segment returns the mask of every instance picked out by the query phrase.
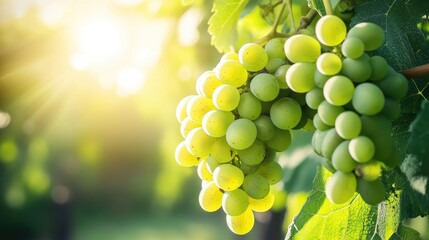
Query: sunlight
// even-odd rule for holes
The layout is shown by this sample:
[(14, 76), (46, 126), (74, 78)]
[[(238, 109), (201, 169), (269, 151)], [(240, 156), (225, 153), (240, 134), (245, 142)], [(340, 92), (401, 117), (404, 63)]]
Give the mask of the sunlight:
[(116, 87), (118, 95), (123, 96), (124, 96), (137, 93), (141, 88), (144, 82), (145, 74), (137, 68), (133, 67), (128, 67), (123, 69), (122, 69), (118, 72), (116, 80), (116, 83), (117, 87)]

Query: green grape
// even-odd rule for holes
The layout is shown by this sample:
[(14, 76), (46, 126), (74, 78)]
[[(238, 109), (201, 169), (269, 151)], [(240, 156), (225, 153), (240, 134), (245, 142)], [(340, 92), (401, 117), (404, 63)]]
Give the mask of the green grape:
[(274, 75), (276, 78), (279, 84), (279, 88), (282, 89), (288, 89), (288, 85), (287, 85), (285, 76), (286, 76), (287, 71), (290, 67), (292, 65), (287, 64), (279, 67), (276, 71)]
[(401, 111), (400, 103), (393, 99), (389, 97), (388, 97), (386, 98), (385, 99), (385, 103), (381, 113), (385, 116), (390, 120), (395, 120), (400, 117)]
[(290, 98), (294, 99), (300, 106), (304, 106), (306, 105), (306, 101), (305, 97), (306, 93), (300, 93), (292, 91), (290, 91), (287, 96)]
[(347, 37), (342, 44), (341, 49), (342, 54), (348, 58), (353, 59), (357, 59), (361, 57), (364, 53), (365, 49), (364, 43), (358, 38), (352, 37)]
[(275, 199), (274, 195), (270, 190), (269, 192), (264, 198), (260, 199), (256, 199), (249, 197), (249, 206), (253, 211), (258, 212), (265, 212), (271, 209), (274, 203)]
[(298, 124), (300, 120), (302, 115), (302, 111), (300, 106), (295, 100), (291, 98), (286, 97), (277, 100), (272, 106), (270, 112), (270, 117), (274, 125), (279, 128), (285, 130), (290, 129), (294, 127)]
[(187, 134), (193, 129), (199, 127), (201, 127), (201, 124), (198, 123), (193, 120), (188, 116), (182, 121), (180, 129), (182, 137), (185, 138), (186, 138)]
[(378, 161), (374, 160), (372, 160), (366, 163), (362, 163), (357, 165), (355, 171), (357, 177), (361, 178), (366, 181), (373, 181), (377, 179), (381, 176), (382, 171), (381, 166), (382, 168), (382, 163)]
[(232, 112), (227, 112), (219, 110), (212, 110), (205, 114), (205, 115), (202, 122), (202, 127), (203, 129), (209, 136), (214, 137), (221, 137), (225, 135), (228, 127), (235, 119), (235, 118)]
[(248, 74), (248, 73), (245, 67), (237, 61), (231, 60), (220, 61), (219, 63), (215, 70), (216, 76), (220, 81), (226, 84), (229, 84), (235, 87), (239, 87), (243, 85), (247, 82)]
[(327, 46), (336, 46), (340, 44), (345, 38), (347, 33), (347, 28), (345, 24), (342, 19), (334, 15), (325, 15), (317, 21), (315, 31), (317, 38), (321, 43)]
[(301, 108), (301, 110), (302, 114), (300, 119), (297, 125), (296, 125), (291, 129), (296, 130), (297, 130), (301, 129), (306, 125), (309, 120), (309, 117), (308, 117), (306, 112)]
[(214, 138), (211, 137), (207, 135), (201, 127), (199, 127), (190, 131), (187, 136), (185, 140), (186, 142), (186, 147), (190, 153), (197, 157), (199, 157), (203, 158), (208, 156), (210, 152), (211, 147), (214, 142)]
[(305, 97), (306, 103), (311, 109), (317, 109), (321, 102), (323, 102), (325, 99), (323, 95), (323, 91), (319, 88), (313, 88), (313, 89), (306, 93)]
[(200, 179), (204, 181), (211, 181), (213, 180), (213, 176), (212, 174), (207, 167), (206, 160), (207, 159), (202, 159), (198, 165), (197, 169), (197, 173)]
[(225, 60), (230, 60), (237, 61), (238, 63), (239, 59), (238, 54), (234, 52), (229, 52), (227, 53), (226, 53), (222, 56), (220, 61), (218, 62), (227, 61)]
[(222, 205), (223, 192), (217, 187), (215, 183), (211, 181), (211, 182), (207, 183), (201, 190), (199, 196), (199, 203), (202, 209), (207, 212), (214, 212), (220, 209)]
[(275, 184), (281, 180), (283, 176), (283, 170), (279, 163), (275, 161), (264, 161), (256, 171), (255, 173), (258, 174), (262, 176), (267, 180), (270, 185), (274, 185)]
[(324, 86), (326, 82), (330, 77), (331, 79), (331, 76), (325, 75), (318, 71), (316, 67), (316, 71), (314, 73), (314, 81), (316, 86), (322, 89), (323, 89)]
[(342, 67), (342, 62), (340, 57), (333, 53), (323, 53), (317, 60), (316, 64), (317, 70), (323, 74), (328, 75), (334, 75), (340, 72), (340, 71)]
[(396, 100), (398, 101), (400, 100), (407, 94), (408, 90), (408, 81), (403, 75), (396, 72), (390, 66), (387, 74), (380, 82), (376, 82), (385, 95), (391, 97)]
[(257, 138), (263, 141), (267, 141), (274, 137), (276, 129), (276, 128), (269, 117), (265, 115), (261, 115), (259, 118), (254, 121), (254, 123), (257, 129)]
[(196, 82), (197, 87), (202, 94), (203, 95), (209, 98), (211, 98), (215, 89), (223, 83), (216, 77), (216, 75), (214, 71), (208, 71), (204, 73), (197, 79), (197, 84)]
[(354, 195), (356, 191), (357, 185), (357, 181), (355, 175), (352, 173), (345, 173), (340, 171), (336, 171), (328, 180), (325, 186), (325, 190), (326, 196), (331, 202), (337, 204), (341, 204), (346, 202), (350, 200)]
[(323, 141), (321, 147), (321, 152), (323, 156), (329, 159), (331, 159), (334, 151), (337, 147), (339, 145), (343, 142), (343, 140), (338, 134), (334, 128), (327, 130), (327, 132), (323, 139)]
[(301, 62), (293, 64), (287, 71), (286, 76), (286, 82), (289, 88), (293, 90), (294, 92), (303, 93), (307, 92), (312, 89), (315, 85), (314, 76), (316, 69), (316, 65), (313, 63)]
[(216, 138), (210, 150), (210, 157), (214, 160), (220, 163), (226, 163), (232, 160), (235, 155), (231, 148), (224, 137), (220, 138)]
[(316, 114), (313, 118), (313, 123), (316, 128), (317, 129), (323, 131), (327, 130), (331, 128), (331, 126), (326, 125), (320, 118), (319, 114)]
[(310, 36), (302, 34), (296, 34), (286, 40), (284, 47), (285, 54), (290, 61), (294, 63), (301, 62), (309, 62), (314, 63), (321, 54), (321, 47), (318, 41), (314, 38)]
[(354, 91), (352, 100), (352, 104), (355, 110), (361, 114), (366, 115), (374, 115), (380, 112), (383, 108), (385, 103), (385, 99), (382, 91), (375, 84), (369, 83), (364, 83), (357, 86)]
[(252, 72), (256, 72), (264, 68), (266, 65), (268, 61), (268, 56), (264, 48), (258, 44), (254, 43), (248, 43), (246, 44), (245, 44), (240, 48), (238, 53), (239, 61), (248, 71)]
[(383, 43), (385, 38), (384, 32), (382, 28), (377, 25), (373, 23), (368, 22), (364, 22), (356, 25), (352, 27), (349, 31), (347, 35), (347, 37), (354, 37), (358, 38), (363, 42), (365, 47), (365, 51), (372, 51), (377, 49), (382, 46)]
[(253, 212), (249, 207), (243, 214), (236, 216), (234, 216), (226, 215), (226, 221), (229, 228), (232, 232), (238, 235), (244, 235), (250, 232), (252, 229), (254, 225), (255, 220)]
[(275, 133), (273, 137), (267, 141), (266, 140), (266, 145), (270, 148), (278, 152), (282, 152), (286, 150), (290, 145), (292, 140), (292, 138), (291, 134), (289, 130), (284, 130), (276, 128), (275, 129)]
[(372, 73), (369, 79), (376, 81), (377, 81), (385, 77), (387, 74), (389, 70), (389, 66), (387, 62), (383, 57), (379, 56), (372, 56), (369, 61), (370, 64), (372, 69)]
[(222, 164), (215, 168), (215, 169), (213, 173), (213, 179), (217, 186), (222, 189), (226, 191), (232, 191), (236, 189), (242, 185), (244, 179), (244, 175), (242, 171), (237, 167), (233, 165), (229, 164)]
[(335, 124), (335, 128), (337, 132), (342, 138), (347, 139), (351, 139), (356, 137), (360, 134), (362, 127), (362, 123), (361, 119), (358, 114), (357, 114), (353, 111), (345, 111), (340, 114), (336, 119)]
[(241, 161), (246, 164), (252, 166), (260, 164), (264, 159), (265, 157), (266, 152), (265, 147), (263, 142), (257, 139), (256, 139), (254, 143), (248, 148), (241, 150), (238, 151), (238, 155)]
[(352, 99), (354, 90), (354, 84), (349, 78), (342, 76), (337, 75), (330, 78), (325, 84), (323, 89), (323, 93), (326, 100), (326, 101), (335, 106), (342, 106), (346, 104)]
[(327, 131), (321, 130), (316, 130), (313, 135), (311, 144), (316, 154), (321, 155), (322, 155), (322, 145), (325, 137), (327, 133)]
[(282, 59), (286, 58), (286, 56), (284, 50), (285, 39), (281, 38), (271, 38), (266, 44), (264, 48), (270, 59), (273, 58), (282, 58)]
[(363, 163), (370, 161), (373, 157), (375, 152), (375, 148), (374, 144), (371, 139), (365, 136), (359, 136), (357, 137), (352, 139), (349, 144), (349, 150), (350, 154), (353, 158), (355, 160), (358, 162)]
[(186, 146), (185, 141), (181, 141), (183, 142), (179, 143), (175, 150), (175, 159), (177, 163), (181, 166), (186, 167), (190, 167), (197, 166), (201, 159), (193, 155), (187, 150)]
[(391, 136), (392, 128), (391, 123), (388, 119), (383, 116), (379, 115), (373, 116), (361, 116), (362, 126), (361, 134), (370, 138), (373, 142), (375, 146), (375, 153), (374, 158), (381, 161), (387, 160), (390, 154), (393, 147), (393, 140)]
[(341, 143), (340, 143), (335, 149), (332, 155), (332, 164), (335, 169), (344, 172), (350, 172), (354, 170), (357, 164), (357, 163), (351, 156), (348, 149), (349, 141), (345, 141)]
[(191, 96), (187, 96), (180, 100), (176, 108), (176, 118), (179, 123), (183, 123), (181, 122), (188, 116), (187, 113), (187, 105), (189, 101), (192, 97), (195, 97), (192, 94)]
[(250, 119), (248, 120), (253, 120), (257, 119), (260, 115), (262, 110), (262, 106), (260, 101), (254, 95), (249, 92), (248, 92), (241, 94), (239, 103), (237, 107), (238, 115), (239, 113), (240, 117)]
[(362, 179), (359, 179), (358, 182), (357, 187), (357, 191), (365, 202), (370, 205), (377, 205), (382, 202), (385, 198), (387, 194), (386, 195), (386, 190), (384, 184), (380, 181), (382, 180), (378, 179), (373, 181), (366, 181)]
[(358, 83), (363, 82), (369, 79), (372, 74), (372, 70), (370, 62), (366, 59), (365, 55), (357, 59), (347, 58), (343, 59), (342, 65), (341, 74), (347, 77), (353, 81), (354, 82)]
[(242, 150), (247, 148), (251, 146), (254, 142), (256, 138), (257, 134), (257, 130), (255, 125), (252, 121), (247, 119), (242, 118), (236, 120), (232, 123), (230, 125), (227, 130), (226, 135), (226, 139), (229, 145), (233, 148), (238, 150)]
[(268, 62), (265, 67), (265, 69), (269, 72), (267, 73), (274, 74), (277, 70), (278, 68), (286, 63), (286, 60), (282, 58), (270, 58), (268, 61)]
[(261, 101), (265, 101), (265, 102), (274, 100), (278, 95), (279, 93), (279, 85), (276, 78), (272, 75), (267, 73), (260, 73), (253, 78), (250, 84), (250, 90), (254, 96), (258, 98)]
[(222, 203), (222, 207), (225, 213), (230, 216), (237, 216), (242, 214), (245, 212), (249, 205), (249, 198), (245, 191), (241, 189), (234, 189), (236, 190), (227, 191), (223, 194)]
[(318, 110), (318, 114), (320, 118), (323, 122), (324, 123), (329, 126), (334, 126), (337, 116), (344, 111), (344, 108), (340, 106), (334, 106), (325, 100), (319, 105)]
[(240, 168), (246, 176), (247, 175), (253, 173), (259, 168), (259, 165), (253, 165), (255, 166), (248, 165), (242, 162), (241, 163)]
[(205, 114), (211, 110), (212, 110), (216, 109), (211, 99), (203, 96), (193, 96), (189, 101), (187, 105), (186, 112), (187, 110), (187, 115), (191, 117), (191, 119), (198, 123), (198, 124), (202, 124), (202, 120)]
[(227, 111), (231, 111), (235, 109), (238, 105), (240, 100), (240, 94), (237, 88), (231, 85), (227, 84), (222, 84), (222, 85), (215, 89), (212, 98), (214, 105), (220, 110)]
[(213, 158), (212, 159), (211, 154), (208, 158), (207, 156), (206, 163), (206, 167), (211, 174), (213, 175), (213, 173), (216, 168), (217, 167), (222, 164), (223, 163), (221, 163), (217, 161)]
[(261, 199), (267, 196), (270, 190), (270, 185), (266, 179), (262, 176), (258, 174), (254, 173), (246, 175), (243, 182), (242, 188), (247, 194), (250, 197), (256, 199)]

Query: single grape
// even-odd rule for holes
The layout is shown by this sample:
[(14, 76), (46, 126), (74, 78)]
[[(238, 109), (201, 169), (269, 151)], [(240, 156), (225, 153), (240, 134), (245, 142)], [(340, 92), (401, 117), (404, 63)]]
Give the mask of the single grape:
[(186, 138), (187, 134), (193, 129), (199, 127), (201, 127), (201, 124), (198, 123), (193, 120), (188, 116), (182, 121), (180, 129), (182, 137), (185, 138)]
[(290, 145), (292, 140), (292, 138), (291, 134), (289, 130), (284, 130), (276, 128), (275, 129), (275, 133), (273, 137), (267, 141), (266, 140), (266, 145), (270, 148), (278, 152), (282, 152), (286, 150)]
[(383, 108), (385, 103), (385, 99), (382, 91), (375, 84), (369, 83), (364, 83), (357, 86), (354, 91), (352, 100), (352, 104), (355, 110), (361, 114), (366, 115), (374, 115), (380, 112)]
[(267, 180), (270, 185), (274, 185), (275, 184), (281, 180), (283, 176), (283, 170), (279, 163), (275, 161), (264, 161), (256, 171), (255, 173), (261, 175)]
[(227, 84), (224, 84), (215, 89), (215, 90), (212, 97), (212, 100), (215, 106), (220, 110), (227, 111), (231, 111), (235, 109), (238, 105), (240, 100), (240, 94), (237, 88), (231, 85)]
[(238, 155), (241, 161), (246, 164), (252, 166), (258, 165), (259, 164), (264, 160), (266, 152), (265, 147), (263, 142), (257, 139), (256, 139), (254, 143), (248, 148), (241, 150), (238, 151)]
[(290, 129), (296, 126), (299, 122), (301, 118), (302, 114), (301, 108), (299, 104), (295, 100), (291, 98), (286, 97), (278, 100), (272, 105), (270, 112), (270, 116), (272, 121), (275, 126), (281, 129), (285, 130)]
[(282, 89), (288, 89), (288, 85), (287, 85), (285, 76), (286, 76), (287, 71), (290, 67), (292, 65), (286, 64), (281, 66), (276, 70), (276, 71), (274, 75), (276, 78), (279, 84), (279, 88)]
[(345, 111), (340, 114), (336, 119), (335, 124), (335, 128), (337, 132), (342, 138), (347, 139), (351, 139), (357, 137), (360, 133), (362, 128), (362, 124), (361, 119), (358, 114), (357, 114), (353, 111)]
[(316, 70), (314, 73), (314, 81), (316, 86), (322, 89), (323, 89), (324, 86), (326, 82), (330, 77), (331, 79), (331, 76), (322, 74), (322, 73), (317, 70), (317, 67)]
[(340, 72), (340, 71), (342, 67), (342, 62), (340, 57), (333, 53), (323, 53), (317, 60), (316, 64), (317, 68), (317, 70), (323, 74), (328, 75), (334, 75)]
[(236, 189), (234, 190), (225, 192), (223, 195), (222, 202), (222, 207), (225, 213), (229, 215), (230, 216), (237, 216), (242, 214), (245, 212), (249, 205), (248, 196), (244, 190), (240, 189)]
[(285, 54), (290, 61), (295, 63), (300, 62), (310, 62), (314, 63), (321, 54), (321, 47), (318, 41), (314, 38), (310, 36), (302, 34), (296, 34), (286, 40), (284, 47)]
[(272, 38), (266, 43), (264, 48), (270, 59), (273, 58), (286, 58), (286, 56), (284, 50), (285, 39), (281, 38)]
[(205, 114), (210, 111), (216, 109), (211, 99), (203, 96), (198, 95), (200, 96), (193, 96), (189, 101), (187, 104), (187, 109), (186, 107), (187, 114), (193, 120), (199, 124), (202, 124), (202, 120)]
[(261, 115), (259, 118), (254, 121), (254, 123), (257, 129), (257, 138), (263, 141), (267, 141), (274, 137), (276, 129), (275, 125), (274, 125), (269, 117), (265, 115)]
[(326, 157), (327, 159), (331, 159), (334, 151), (337, 147), (337, 146), (343, 142), (343, 140), (338, 134), (334, 128), (327, 130), (327, 132), (323, 139), (322, 145), (321, 146), (321, 150), (322, 156)]
[(286, 64), (286, 60), (282, 58), (270, 58), (268, 61), (268, 62), (265, 67), (266, 70), (271, 74), (275, 74), (275, 73), (279, 67), (285, 64)]
[(241, 118), (246, 118), (250, 120), (254, 120), (258, 118), (259, 117), (261, 113), (262, 107), (260, 100), (255, 97), (252, 93), (246, 92), (246, 93), (241, 94), (239, 103), (237, 107), (237, 110)]
[(349, 150), (350, 154), (353, 158), (355, 160), (358, 162), (363, 163), (370, 161), (373, 157), (375, 152), (375, 148), (374, 144), (371, 139), (365, 136), (359, 136), (357, 137), (352, 139), (349, 144)]
[(208, 156), (210, 152), (211, 147), (214, 142), (214, 138), (211, 137), (207, 135), (201, 127), (199, 127), (190, 131), (187, 136), (185, 140), (186, 142), (186, 147), (190, 153), (197, 157), (199, 157), (203, 158)]
[(250, 232), (252, 229), (254, 225), (255, 220), (253, 212), (249, 207), (243, 214), (236, 216), (234, 216), (226, 215), (226, 221), (229, 228), (232, 232), (238, 235), (244, 235)]
[(220, 138), (216, 138), (210, 150), (210, 158), (220, 163), (226, 163), (232, 160), (235, 155), (234, 151), (231, 148), (224, 137)]
[(389, 70), (389, 66), (387, 62), (383, 57), (379, 56), (372, 56), (369, 61), (370, 65), (371, 63), (372, 73), (370, 77), (368, 78), (375, 81), (377, 81), (385, 77), (387, 74)]
[(357, 181), (355, 175), (352, 173), (345, 173), (340, 171), (336, 171), (328, 180), (325, 186), (325, 190), (326, 196), (332, 203), (339, 204), (345, 203), (352, 198), (356, 191), (357, 185)]
[(337, 116), (344, 111), (344, 108), (340, 106), (334, 106), (325, 100), (319, 105), (318, 110), (318, 114), (320, 118), (323, 122), (324, 123), (329, 126), (334, 126)]
[(181, 166), (186, 167), (190, 167), (197, 166), (201, 159), (193, 155), (187, 150), (186, 146), (185, 141), (183, 141), (177, 145), (175, 152), (175, 159), (177, 163)]
[(219, 188), (220, 188), (226, 191), (232, 191), (236, 189), (242, 185), (244, 179), (244, 175), (242, 171), (237, 167), (233, 165), (229, 164), (221, 164), (223, 165), (220, 165), (214, 170), (213, 175), (213, 180)]
[(256, 199), (261, 199), (267, 196), (270, 190), (270, 185), (266, 179), (262, 176), (258, 174), (254, 173), (246, 175), (243, 182), (242, 188), (247, 194), (250, 197)]
[(255, 125), (252, 121), (247, 119), (242, 118), (236, 120), (232, 123), (230, 125), (227, 130), (226, 135), (226, 139), (229, 145), (233, 148), (238, 150), (242, 150), (247, 148), (251, 146), (254, 142), (256, 138), (257, 134), (257, 130)]
[(345, 24), (342, 19), (334, 15), (325, 15), (317, 21), (315, 31), (317, 38), (321, 43), (327, 46), (336, 46), (340, 44), (345, 38), (347, 33), (347, 28)]
[(323, 102), (325, 99), (323, 95), (323, 91), (319, 88), (313, 88), (313, 89), (306, 93), (306, 104), (312, 109), (317, 109), (321, 102)]
[(248, 73), (245, 67), (237, 61), (231, 60), (224, 60), (226, 61), (221, 61), (218, 65), (215, 70), (216, 76), (220, 81), (226, 84), (229, 84), (235, 87), (239, 87), (243, 85), (247, 82), (248, 74)]
[(312, 138), (311, 144), (316, 154), (321, 155), (322, 155), (322, 145), (325, 137), (327, 133), (327, 131), (321, 130), (316, 130), (313, 135)]
[(258, 44), (254, 43), (246, 43), (240, 48), (238, 53), (239, 61), (248, 71), (252, 72), (256, 72), (264, 68), (266, 65), (268, 61), (268, 56), (264, 48)]
[(325, 124), (320, 118), (319, 114), (316, 114), (313, 118), (313, 123), (316, 129), (323, 131), (327, 130), (331, 128), (332, 128), (332, 127)]
[(234, 52), (227, 52), (229, 53), (225, 53), (221, 58), (219, 62), (225, 61), (228, 60), (233, 60), (238, 62), (239, 60), (238, 54)]
[(199, 203), (202, 209), (207, 212), (214, 212), (221, 208), (222, 204), (222, 202), (223, 192), (217, 187), (215, 183), (211, 181), (206, 184), (201, 190), (199, 196)]
[(359, 179), (358, 182), (357, 186), (357, 190), (360, 195), (365, 202), (370, 205), (376, 205), (382, 202), (385, 198), (387, 194), (386, 195), (386, 190), (384, 184), (380, 181), (382, 180), (378, 179), (374, 181), (366, 181), (362, 179)]
[(357, 177), (361, 178), (366, 181), (373, 181), (377, 179), (381, 176), (382, 170), (382, 163), (378, 161), (374, 160), (365, 163), (361, 163), (356, 166), (355, 172), (357, 176)]
[(215, 72), (213, 71), (207, 71), (198, 77), (198, 78), (196, 82), (196, 86), (197, 92), (199, 92), (204, 96), (211, 98), (213, 93), (216, 88), (222, 84), (222, 83), (216, 76)]
[(274, 100), (278, 95), (279, 93), (279, 85), (276, 78), (272, 75), (267, 73), (260, 73), (253, 78), (250, 84), (250, 89), (253, 95), (259, 99), (261, 101), (265, 101), (265, 102)]
[(337, 75), (338, 76), (331, 77), (325, 84), (323, 89), (323, 93), (326, 100), (326, 101), (335, 106), (342, 106), (346, 104), (352, 99), (354, 90), (354, 85), (352, 81), (348, 78), (343, 76)]
[(363, 56), (357, 59), (347, 58), (343, 59), (342, 65), (341, 74), (347, 77), (354, 82), (358, 83), (363, 82), (369, 79), (372, 74), (372, 70), (370, 62), (367, 60), (365, 56)]
[(271, 209), (274, 203), (275, 199), (274, 194), (270, 191), (264, 198), (260, 199), (256, 199), (249, 197), (249, 206), (253, 211), (258, 212), (265, 212)]
[(357, 164), (357, 163), (351, 156), (348, 149), (349, 141), (345, 141), (341, 143), (340, 143), (335, 149), (332, 155), (332, 164), (335, 169), (344, 172), (350, 172), (354, 170)]
[(228, 127), (235, 120), (234, 114), (233, 116), (232, 112), (227, 112), (219, 110), (212, 110), (207, 113), (204, 116), (202, 123), (203, 130), (210, 136), (213, 137), (221, 137), (225, 135)]
[(367, 22), (363, 22), (357, 24), (350, 29), (347, 35), (347, 37), (354, 37), (358, 38), (363, 42), (365, 47), (365, 51), (372, 51), (377, 49), (382, 46), (383, 43), (385, 38), (384, 32), (382, 28), (377, 25), (373, 23)]
[(197, 169), (197, 173), (200, 179), (204, 181), (211, 181), (213, 180), (213, 176), (212, 174), (207, 167), (206, 160), (207, 159), (202, 159), (198, 165)]
[(289, 88), (293, 90), (294, 92), (303, 93), (307, 92), (312, 89), (315, 85), (314, 76), (316, 69), (316, 65), (313, 63), (301, 62), (293, 64), (287, 71), (286, 76), (286, 82)]
[(364, 44), (359, 38), (351, 37), (347, 37), (342, 44), (341, 47), (342, 54), (348, 58), (354, 59), (358, 59), (359, 58), (364, 54), (365, 48)]
[(192, 94), (191, 96), (187, 96), (180, 100), (176, 108), (176, 118), (179, 123), (183, 123), (181, 122), (188, 116), (187, 113), (187, 105), (189, 101), (193, 96)]
[(409, 88), (407, 79), (401, 74), (397, 73), (390, 66), (387, 74), (381, 81), (377, 82), (378, 85), (385, 95), (391, 97), (396, 100), (398, 101), (402, 99), (407, 93)]

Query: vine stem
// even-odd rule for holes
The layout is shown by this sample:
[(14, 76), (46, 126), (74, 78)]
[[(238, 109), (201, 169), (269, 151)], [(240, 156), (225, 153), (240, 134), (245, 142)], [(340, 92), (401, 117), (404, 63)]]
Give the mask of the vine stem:
[(317, 11), (314, 9), (310, 9), (310, 10), (305, 16), (301, 17), (300, 22), (300, 24), (297, 30), (298, 31), (305, 28), (312, 22), (314, 18), (317, 14)]
[(323, 0), (323, 4), (325, 8), (326, 14), (327, 15), (332, 15), (333, 13), (332, 6), (330, 0)]
[(400, 73), (404, 75), (405, 77), (410, 78), (416, 78), (424, 76), (428, 76), (429, 74), (429, 64), (425, 64), (420, 66), (414, 67), (400, 71)]
[(261, 45), (262, 45), (269, 41), (271, 39), (277, 37), (287, 37), (287, 35), (277, 32), (277, 28), (279, 24), (284, 11), (288, 2), (291, 2), (291, 0), (283, 0), (281, 4), (281, 8), (278, 15), (277, 15), (272, 27), (271, 31), (265, 36), (255, 42)]

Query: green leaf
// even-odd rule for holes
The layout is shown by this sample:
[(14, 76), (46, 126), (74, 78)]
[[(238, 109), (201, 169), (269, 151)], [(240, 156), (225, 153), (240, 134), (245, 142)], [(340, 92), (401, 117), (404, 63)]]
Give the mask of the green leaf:
[(236, 26), (242, 11), (247, 4), (248, 0), (215, 0), (213, 8), (214, 13), (209, 20), (209, 26), (208, 31), (212, 36), (211, 40), (211, 44), (214, 45), (219, 52), (225, 52), (230, 51), (236, 39)]
[(315, 9), (318, 13), (318, 14), (322, 16), (326, 14), (325, 8), (323, 4), (323, 0), (308, 0), (308, 6), (309, 4), (310, 8)]
[(240, 18), (242, 18), (251, 13), (255, 8), (256, 7), (260, 4), (262, 0), (249, 0), (244, 9), (241, 13), (240, 16)]

